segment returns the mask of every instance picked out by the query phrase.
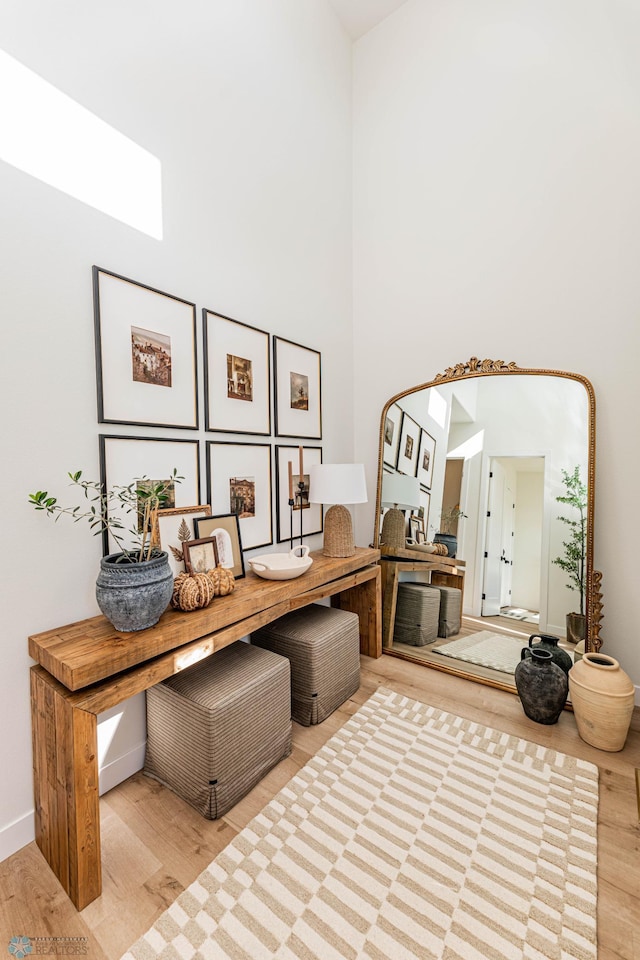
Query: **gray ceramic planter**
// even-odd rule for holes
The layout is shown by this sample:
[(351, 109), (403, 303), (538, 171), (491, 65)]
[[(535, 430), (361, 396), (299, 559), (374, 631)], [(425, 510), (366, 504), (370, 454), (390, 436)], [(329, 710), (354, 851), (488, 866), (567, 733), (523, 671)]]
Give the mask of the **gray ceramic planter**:
[(168, 606), (172, 595), (173, 579), (166, 551), (151, 560), (141, 563), (130, 563), (121, 561), (122, 553), (108, 555), (100, 560), (100, 570), (96, 584), (96, 598), (100, 610), (118, 631), (127, 632), (139, 631), (155, 625)]

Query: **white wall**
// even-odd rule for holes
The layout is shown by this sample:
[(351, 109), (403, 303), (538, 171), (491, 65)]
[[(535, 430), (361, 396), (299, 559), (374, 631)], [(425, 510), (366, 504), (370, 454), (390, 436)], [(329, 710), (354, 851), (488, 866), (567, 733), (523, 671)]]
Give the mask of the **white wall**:
[[(449, 366), (476, 356), (580, 372), (593, 382), (597, 400), (597, 459), (595, 563), (604, 573), (604, 645), (639, 685), (640, 681), (639, 599), (633, 578), (640, 520), (631, 503), (640, 466), (637, 432), (630, 428), (640, 398), (636, 372), (640, 305), (640, 187), (636, 171), (640, 168), (640, 6), (625, 0), (410, 0), (354, 47), (354, 330), (356, 346), (356, 458), (366, 461), (371, 488), (375, 481), (379, 415), (386, 400), (400, 390), (427, 381)], [(357, 511), (360, 540), (372, 530), (371, 505)]]
[[(46, 488), (64, 499), (66, 471), (78, 469), (97, 477), (99, 432), (154, 436), (153, 428), (99, 427), (96, 416), (91, 269), (92, 263), (197, 303), (208, 308), (322, 351), (324, 455), (327, 461), (352, 460), (353, 433), (351, 306), (351, 46), (325, 0), (186, 0), (178, 7), (168, 0), (115, 0), (107, 5), (7, 0), (0, 6), (0, 36), (3, 49), (158, 157), (162, 163), (164, 240), (155, 241), (0, 162), (0, 265), (1, 277), (4, 547), (2, 551), (3, 627), (2, 645), (3, 695), (0, 699), (0, 859), (33, 838), (28, 635), (97, 613), (93, 591), (101, 545), (81, 526), (54, 524), (27, 506), (28, 492)], [(130, 766), (139, 766), (145, 733), (140, 698), (129, 703), (125, 719), (103, 718), (100, 750), (109, 786)], [(198, 439), (225, 439), (199, 431)], [(193, 439), (193, 432), (164, 431)]]

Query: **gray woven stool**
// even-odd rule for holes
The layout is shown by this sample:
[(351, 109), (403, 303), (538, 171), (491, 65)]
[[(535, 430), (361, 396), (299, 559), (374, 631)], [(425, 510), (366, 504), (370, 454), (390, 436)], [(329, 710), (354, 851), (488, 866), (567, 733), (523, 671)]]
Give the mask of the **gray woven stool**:
[(440, 600), (440, 592), (430, 585), (421, 583), (404, 582), (397, 585), (398, 589), (395, 620), (394, 625), (394, 642), (399, 642), (415, 646), (423, 646), (436, 640), (438, 635)]
[(449, 587), (442, 585), (433, 585), (433, 589), (440, 591), (440, 609), (439, 614), (438, 637), (443, 638), (447, 638), (455, 635), (459, 633), (461, 628), (461, 609), (462, 593), (459, 588)]
[(251, 643), (270, 650), (289, 658), (291, 665), (291, 698), (293, 719), (305, 726), (320, 723), (355, 692), (360, 687), (359, 619), (357, 614), (333, 608), (313, 604), (282, 617), (252, 634)]
[(288, 659), (239, 641), (217, 652), (211, 657), (161, 682), (147, 691), (147, 720), (148, 736), (144, 772), (165, 784), (208, 819), (219, 819), (256, 785), (265, 774), (291, 751), (290, 668)]

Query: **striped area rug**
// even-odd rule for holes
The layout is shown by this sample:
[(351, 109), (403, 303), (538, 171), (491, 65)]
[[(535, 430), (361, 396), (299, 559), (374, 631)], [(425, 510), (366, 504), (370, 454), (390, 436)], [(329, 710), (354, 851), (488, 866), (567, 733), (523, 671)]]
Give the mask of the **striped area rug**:
[(129, 960), (226, 960), (492, 960), (594, 960), (596, 956), (596, 836), (598, 774), (595, 766), (380, 689), (230, 844), (124, 956)]

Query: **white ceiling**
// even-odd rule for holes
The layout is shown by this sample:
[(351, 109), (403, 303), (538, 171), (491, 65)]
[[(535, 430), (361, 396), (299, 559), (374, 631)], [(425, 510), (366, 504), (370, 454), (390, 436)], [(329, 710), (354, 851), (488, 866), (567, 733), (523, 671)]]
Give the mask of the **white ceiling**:
[(383, 20), (405, 3), (407, 0), (329, 0), (339, 18), (352, 39), (356, 40)]

